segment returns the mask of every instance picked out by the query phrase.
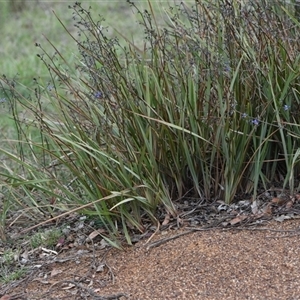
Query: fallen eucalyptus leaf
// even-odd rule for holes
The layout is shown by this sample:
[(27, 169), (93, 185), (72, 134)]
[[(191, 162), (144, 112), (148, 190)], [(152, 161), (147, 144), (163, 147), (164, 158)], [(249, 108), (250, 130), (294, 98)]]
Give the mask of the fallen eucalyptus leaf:
[(273, 218), (275, 219), (274, 220), (279, 222), (283, 222), (284, 220), (291, 219), (291, 217), (287, 215), (282, 215), (278, 217)]

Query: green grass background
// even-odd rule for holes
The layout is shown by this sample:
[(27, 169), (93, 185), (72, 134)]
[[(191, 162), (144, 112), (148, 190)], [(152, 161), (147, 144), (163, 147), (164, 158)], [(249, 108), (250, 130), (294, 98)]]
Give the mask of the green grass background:
[[(76, 34), (77, 30), (74, 26), (74, 21), (72, 18), (72, 12), (67, 6), (74, 4), (74, 1), (32, 1), (26, 1), (26, 4), (21, 12), (13, 12), (9, 11), (9, 1), (1, 2), (0, 35), (1, 44), (0, 53), (0, 58), (1, 74), (12, 77), (18, 74), (18, 80), (27, 87), (32, 85), (32, 78), (38, 76), (42, 79), (47, 80), (48, 74), (47, 70), (36, 54), (42, 52), (34, 44), (39, 43), (46, 51), (50, 53), (54, 51), (45, 38), (49, 39), (66, 58), (72, 63), (77, 55), (77, 48), (74, 42), (58, 21), (53, 11), (72, 33)], [(118, 35), (114, 29), (116, 29), (131, 40), (133, 39), (137, 44), (141, 44), (143, 33), (140, 27), (137, 26), (138, 18), (134, 15), (130, 6), (125, 0), (119, 1), (82, 1), (85, 7), (92, 6), (92, 12), (94, 16), (98, 14), (107, 20), (102, 24), (109, 26), (109, 35)], [(156, 13), (170, 5), (173, 1), (151, 1)], [(135, 1), (139, 7), (144, 8), (149, 7), (146, 0)]]
[[(21, 11), (11, 11), (10, 2), (11, 0), (0, 2), (0, 39), (1, 43), (0, 52), (0, 74), (17, 80), (22, 87), (17, 89), (26, 95), (32, 93), (26, 90), (34, 88), (34, 83), (33, 78), (37, 78), (38, 80), (46, 85), (49, 80), (49, 73), (44, 64), (36, 55), (42, 53), (41, 49), (36, 47), (36, 43), (40, 44), (43, 49), (50, 55), (56, 52), (46, 39), (50, 40), (71, 66), (75, 66), (76, 59), (79, 55), (76, 44), (60, 23), (57, 18), (58, 17), (68, 30), (77, 37), (77, 29), (72, 14), (72, 10), (68, 7), (73, 5), (76, 1), (61, 1), (57, 0), (53, 1), (33, 0), (23, 1), (25, 4)], [(92, 7), (92, 13), (96, 21), (99, 14), (99, 19), (104, 18), (103, 26), (106, 26), (110, 36), (118, 36), (118, 31), (136, 44), (141, 46), (143, 43), (143, 30), (138, 24), (138, 17), (126, 1), (101, 0), (99, 1), (83, 1), (84, 8)], [(14, 133), (14, 123), (11, 117), (8, 104), (0, 103), (0, 139), (15, 138)], [(150, 1), (157, 16), (162, 16), (164, 9), (179, 1), (156, 1)], [(149, 8), (147, 0), (132, 1), (142, 10)], [(0, 99), (5, 97), (4, 92), (0, 90)]]

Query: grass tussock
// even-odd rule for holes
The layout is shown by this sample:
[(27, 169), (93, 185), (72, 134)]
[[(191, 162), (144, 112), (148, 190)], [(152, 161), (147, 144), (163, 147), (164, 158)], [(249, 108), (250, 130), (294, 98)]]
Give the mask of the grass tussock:
[[(211, 201), (221, 199), (228, 203), (234, 201), (236, 195), (250, 193), (255, 197), (259, 186), (266, 188), (276, 180), (293, 192), (296, 178), (299, 174), (299, 58), (299, 25), (292, 6), (284, 6), (273, 3), (225, 1), (195, 1), (194, 6), (174, 5), (164, 12), (166, 21), (161, 27), (149, 0), (149, 8), (142, 12), (133, 2), (127, 1), (140, 17), (145, 36), (143, 47), (138, 46), (122, 35), (118, 38), (109, 38), (100, 19), (77, 3), (72, 8), (79, 35), (69, 34), (78, 48), (78, 60), (75, 67), (69, 65), (63, 54), (57, 51), (54, 57), (45, 52), (38, 55), (48, 68), (51, 79), (45, 87), (35, 80), (36, 87), (27, 98), (18, 93), (17, 83), (5, 77), (0, 79), (15, 122), (18, 135), (14, 151), (1, 150), (14, 163), (2, 164), (1, 168), (5, 183), (2, 187), (16, 207), (21, 207), (33, 218), (41, 218), (46, 214), (53, 216), (59, 212), (79, 209), (84, 213), (99, 218), (110, 234), (111, 243), (121, 232), (130, 244), (129, 228), (143, 232), (148, 221), (156, 223), (158, 207), (176, 218), (177, 213), (174, 201), (189, 195)], [(27, 112), (25, 118), (20, 115), (20, 107)]]

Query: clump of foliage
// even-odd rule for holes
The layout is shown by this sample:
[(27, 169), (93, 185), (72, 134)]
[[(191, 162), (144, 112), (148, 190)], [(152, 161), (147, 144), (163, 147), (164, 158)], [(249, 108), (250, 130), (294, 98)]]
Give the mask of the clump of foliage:
[(54, 247), (57, 243), (59, 239), (62, 235), (62, 233), (60, 229), (52, 229), (47, 231), (39, 232), (35, 233), (30, 239), (30, 244), (33, 249), (34, 249), (41, 246), (44, 247)]
[[(139, 14), (145, 33), (144, 49), (140, 49), (124, 37), (126, 46), (121, 46), (118, 38), (107, 38), (106, 30), (91, 12), (77, 3), (72, 7), (79, 35), (72, 36), (80, 51), (76, 70), (67, 64), (63, 56), (54, 46), (55, 56), (46, 53), (39, 55), (49, 69), (52, 80), (44, 87), (36, 79), (36, 88), (28, 99), (18, 94), (14, 83), (3, 76), (2, 82), (10, 102), (18, 133), (17, 153), (3, 152), (21, 167), (17, 172), (12, 168), (1, 168), (12, 196), (31, 216), (47, 214), (54, 215), (59, 211), (80, 209), (83, 213), (99, 217), (112, 236), (117, 237), (121, 230), (130, 244), (129, 228), (143, 231), (148, 221), (157, 222), (157, 208), (163, 208), (169, 214), (176, 217), (175, 199), (182, 199), (187, 194), (210, 201), (221, 199), (228, 203), (232, 202), (237, 194), (252, 193), (255, 199), (259, 185), (266, 187), (279, 177), (283, 186), (294, 190), (294, 180), (299, 174), (298, 152), (300, 131), (297, 121), (299, 117), (299, 24), (292, 9), (272, 3), (223, 1), (196, 1), (191, 8), (183, 4), (171, 6), (165, 13), (165, 26), (159, 26), (149, 0), (149, 10), (140, 11), (133, 2), (127, 1)], [(20, 107), (28, 112), (26, 118), (20, 118), (18, 111)]]
[(18, 257), (18, 254), (10, 250), (6, 250), (8, 251), (4, 251), (1, 255), (0, 262), (0, 282), (3, 283), (7, 283), (21, 278), (26, 272), (26, 268), (18, 263), (17, 261), (16, 263), (16, 257)]

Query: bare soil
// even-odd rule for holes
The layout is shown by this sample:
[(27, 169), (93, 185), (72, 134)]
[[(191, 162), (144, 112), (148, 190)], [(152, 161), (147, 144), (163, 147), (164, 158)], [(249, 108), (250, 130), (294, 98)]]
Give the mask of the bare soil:
[(269, 221), (262, 226), (230, 229), (218, 229), (204, 230), (200, 228), (172, 230), (163, 231), (158, 233), (147, 244), (147, 239), (143, 239), (132, 247), (128, 247), (123, 251), (108, 247), (103, 248), (100, 244), (86, 245), (63, 251), (57, 255), (43, 251), (39, 255), (40, 259), (32, 262), (31, 271), (24, 280), (4, 285), (0, 289), (0, 300), (28, 299), (142, 299), (251, 299), (300, 299), (300, 219), (295, 219), (282, 222)]

